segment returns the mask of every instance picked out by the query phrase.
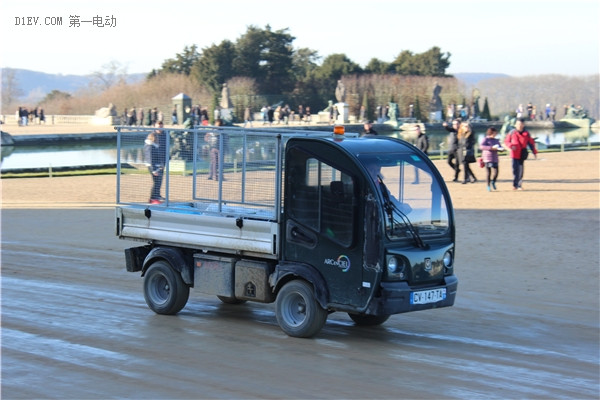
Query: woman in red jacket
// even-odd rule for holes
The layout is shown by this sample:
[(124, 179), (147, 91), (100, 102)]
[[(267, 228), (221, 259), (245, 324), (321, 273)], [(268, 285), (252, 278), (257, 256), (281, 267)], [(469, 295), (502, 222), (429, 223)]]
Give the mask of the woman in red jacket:
[(534, 154), (534, 158), (537, 158), (537, 152), (534, 141), (529, 132), (524, 129), (524, 119), (519, 118), (515, 124), (515, 128), (505, 137), (505, 147), (510, 149), (510, 155), (512, 159), (513, 178), (513, 190), (522, 190), (522, 184), (524, 172), (524, 162), (528, 155), (527, 147), (529, 146)]

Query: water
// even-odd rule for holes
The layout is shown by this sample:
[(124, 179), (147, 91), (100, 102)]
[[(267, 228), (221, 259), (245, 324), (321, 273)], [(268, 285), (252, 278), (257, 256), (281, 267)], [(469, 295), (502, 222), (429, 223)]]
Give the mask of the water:
[[(563, 144), (576, 144), (587, 145), (587, 143), (596, 143), (600, 142), (600, 134), (597, 132), (593, 132), (588, 128), (574, 128), (576, 129), (564, 130), (540, 129), (530, 130), (531, 135), (536, 141), (536, 145), (538, 149), (544, 149), (550, 146), (559, 146)], [(443, 149), (447, 150), (448, 146), (447, 144), (448, 132), (444, 130), (427, 130), (427, 134), (429, 138), (430, 148), (431, 152), (436, 152), (440, 150), (440, 144), (443, 143)], [(396, 132), (393, 136), (415, 143), (417, 136), (413, 133)], [(475, 130), (475, 134), (477, 138), (477, 143), (480, 143), (485, 137), (485, 132)], [(502, 142), (504, 138), (498, 137)]]
[[(42, 169), (68, 167), (89, 166), (116, 165), (117, 161), (116, 143), (111, 141), (91, 144), (79, 144), (55, 146), (29, 146), (3, 147), (0, 168), (3, 172), (25, 169)], [(600, 142), (600, 134), (587, 128), (577, 128), (579, 129), (564, 130), (538, 129), (529, 131), (536, 140), (538, 148), (543, 149), (549, 146), (565, 144), (580, 144), (584, 145), (589, 142), (594, 143)], [(444, 151), (447, 147), (447, 130), (428, 130), (427, 134), (430, 141), (430, 151), (434, 153), (440, 151), (440, 144), (444, 143)], [(415, 133), (398, 131), (389, 135), (414, 143), (416, 139)], [(133, 156), (137, 162), (141, 162), (141, 149), (132, 150)], [(484, 133), (475, 131), (479, 142), (484, 139)]]
[[(25, 169), (41, 169), (82, 166), (95, 166), (116, 164), (117, 153), (115, 141), (114, 142), (100, 143), (83, 145), (81, 144), (54, 146), (17, 146), (10, 148), (3, 147), (2, 154), (1, 171), (5, 171)], [(8, 151), (12, 149), (12, 153)]]

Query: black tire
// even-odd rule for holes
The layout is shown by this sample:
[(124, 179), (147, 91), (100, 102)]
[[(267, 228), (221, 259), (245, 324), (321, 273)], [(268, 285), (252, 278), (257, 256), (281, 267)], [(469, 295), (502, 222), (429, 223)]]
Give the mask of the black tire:
[(328, 314), (326, 310), (322, 308), (316, 299), (311, 285), (305, 281), (299, 280), (294, 280), (285, 284), (278, 294), (276, 300), (276, 318), (281, 329), (290, 336), (304, 338), (313, 336), (321, 330), (327, 319)]
[(189, 296), (189, 287), (184, 282), (180, 274), (171, 267), (166, 261), (161, 260), (153, 263), (148, 269), (145, 274), (144, 285), (144, 296), (148, 307), (158, 314), (171, 315), (178, 313), (187, 303)]
[(241, 300), (234, 297), (219, 296), (220, 295), (217, 296), (220, 301), (226, 304), (230, 304), (234, 305), (246, 303), (246, 300)]
[(378, 316), (362, 314), (354, 314), (348, 313), (349, 317), (354, 321), (356, 325), (363, 326), (372, 326), (381, 325), (389, 319), (390, 315), (384, 315)]

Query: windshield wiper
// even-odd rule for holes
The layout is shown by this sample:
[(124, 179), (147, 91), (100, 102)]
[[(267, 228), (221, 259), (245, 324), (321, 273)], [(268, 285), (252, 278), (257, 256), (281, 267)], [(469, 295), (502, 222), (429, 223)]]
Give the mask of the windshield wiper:
[(417, 246), (422, 249), (426, 249), (430, 247), (424, 242), (406, 214), (400, 210), (400, 208), (391, 200), (389, 192), (381, 176), (378, 174), (378, 181), (381, 187), (381, 191), (384, 199), (384, 209), (388, 216), (390, 222), (392, 233), (394, 232), (394, 224), (400, 224), (394, 216), (394, 212), (401, 217), (402, 223), (406, 226), (409, 233)]

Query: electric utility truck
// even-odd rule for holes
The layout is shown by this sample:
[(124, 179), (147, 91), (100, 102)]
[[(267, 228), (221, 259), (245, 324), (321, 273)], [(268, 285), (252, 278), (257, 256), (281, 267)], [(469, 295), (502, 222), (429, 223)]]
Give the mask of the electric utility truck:
[(346, 312), (357, 325), (382, 325), (392, 314), (452, 306), (455, 300), (458, 282), (454, 274), (455, 236), (454, 216), (450, 196), (441, 175), (426, 155), (405, 141), (383, 136), (360, 137), (356, 135), (270, 128), (260, 130), (209, 126), (190, 129), (161, 129), (118, 127), (118, 153), (116, 236), (144, 243), (125, 250), (126, 269), (131, 272), (141, 272), (145, 299), (150, 309), (159, 314), (176, 314), (186, 305), (191, 287), (204, 294), (215, 295), (224, 303), (238, 304), (250, 301), (274, 304), (277, 322), (285, 333), (294, 337), (311, 337), (322, 329), (330, 312)]

